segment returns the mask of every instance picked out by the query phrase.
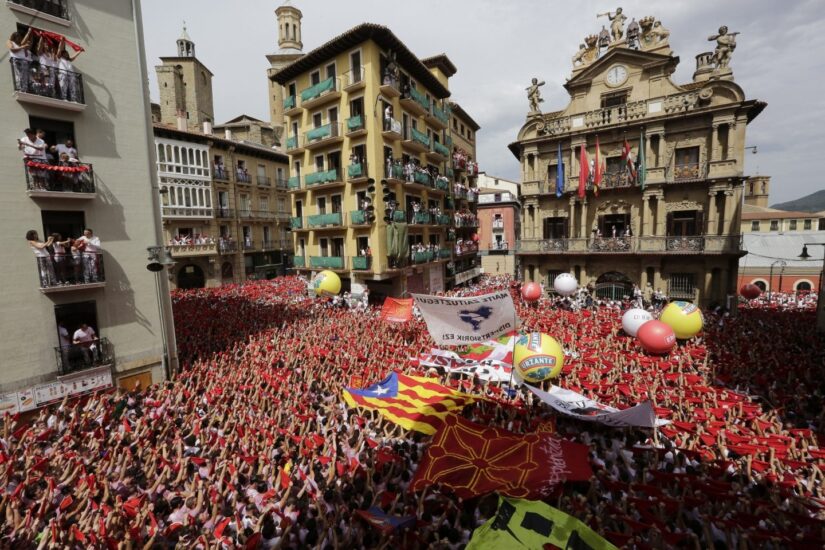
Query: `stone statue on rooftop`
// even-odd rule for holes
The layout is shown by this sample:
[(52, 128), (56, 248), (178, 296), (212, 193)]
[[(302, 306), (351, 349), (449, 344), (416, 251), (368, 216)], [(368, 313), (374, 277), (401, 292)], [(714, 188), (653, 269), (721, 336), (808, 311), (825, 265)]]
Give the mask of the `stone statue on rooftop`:
[(670, 35), (670, 31), (663, 27), (660, 21), (651, 16), (647, 16), (639, 19), (639, 25), (641, 29), (640, 36), (640, 44), (643, 49), (650, 49), (665, 45)]
[(597, 17), (607, 16), (611, 25), (612, 42), (618, 42), (622, 39), (624, 26), (626, 20), (626, 16), (624, 16), (622, 8), (618, 7), (614, 15), (609, 12), (597, 14)]
[(530, 106), (530, 113), (540, 113), (540, 103), (544, 101), (541, 96), (539, 87), (545, 85), (544, 81), (539, 82), (537, 78), (532, 78), (531, 85), (526, 90), (528, 99)]
[(582, 67), (593, 62), (598, 57), (598, 50), (597, 45), (598, 39), (598, 35), (589, 35), (584, 38), (584, 43), (579, 45), (579, 49), (573, 57), (572, 62), (574, 68)]
[(717, 44), (711, 61), (717, 69), (722, 68), (728, 68), (732, 53), (736, 46), (736, 36), (740, 32), (728, 33), (728, 27), (723, 25), (719, 29), (718, 34), (709, 37), (707, 41), (716, 41)]

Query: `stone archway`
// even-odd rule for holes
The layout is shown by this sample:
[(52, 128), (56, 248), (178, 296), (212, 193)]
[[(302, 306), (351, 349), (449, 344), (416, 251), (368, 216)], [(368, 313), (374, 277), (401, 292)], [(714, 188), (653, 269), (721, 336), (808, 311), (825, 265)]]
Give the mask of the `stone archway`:
[(632, 298), (633, 292), (633, 281), (623, 273), (614, 271), (604, 273), (597, 278), (595, 286), (595, 295), (599, 298), (613, 300), (622, 300), (626, 296)]
[(205, 285), (205, 275), (203, 269), (194, 264), (186, 264), (178, 271), (177, 280), (177, 285), (179, 289), (184, 289), (203, 288)]

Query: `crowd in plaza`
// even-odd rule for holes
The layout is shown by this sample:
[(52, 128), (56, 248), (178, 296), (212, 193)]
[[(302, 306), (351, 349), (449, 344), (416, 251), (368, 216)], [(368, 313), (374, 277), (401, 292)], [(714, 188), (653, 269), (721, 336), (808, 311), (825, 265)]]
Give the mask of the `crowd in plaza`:
[[(430, 351), (432, 342), (421, 320), (396, 325), (382, 321), (376, 308), (309, 297), (303, 278), (286, 278), (174, 293), (174, 312), (181, 372), (174, 380), (152, 386), (97, 394), (42, 411), (32, 423), (6, 416), (0, 446), (0, 532), (3, 546), (17, 548), (388, 548), (464, 548), (476, 528), (496, 513), (496, 495), (461, 500), (439, 485), (418, 493), (407, 489), (430, 437), (400, 427), (369, 411), (348, 408), (341, 399), (344, 386), (373, 384), (393, 371), (440, 377), (443, 383), (486, 398), (464, 409), (466, 418), (525, 434), (552, 418), (558, 436), (589, 444), (594, 476), (589, 482), (562, 483), (547, 502), (585, 522), (615, 544), (625, 548), (821, 548), (825, 542), (823, 475), (825, 452), (817, 440), (825, 431), (821, 369), (825, 351), (815, 342), (813, 300), (785, 301), (782, 309), (751, 301), (734, 312), (705, 312), (705, 332), (665, 356), (650, 356), (621, 331), (620, 314), (634, 302), (593, 300), (574, 310), (558, 307), (562, 299), (546, 297), (531, 305), (520, 303), (518, 284), (505, 277), (490, 277), (452, 294), (467, 296), (508, 288), (516, 299), (522, 329), (546, 332), (561, 342), (568, 357), (557, 384), (619, 409), (651, 399), (658, 416), (672, 422), (656, 431), (611, 428), (555, 415), (523, 389), (510, 398), (500, 385), (426, 371), (413, 358)], [(381, 531), (363, 518), (372, 504), (393, 517), (416, 516), (415, 528)]]

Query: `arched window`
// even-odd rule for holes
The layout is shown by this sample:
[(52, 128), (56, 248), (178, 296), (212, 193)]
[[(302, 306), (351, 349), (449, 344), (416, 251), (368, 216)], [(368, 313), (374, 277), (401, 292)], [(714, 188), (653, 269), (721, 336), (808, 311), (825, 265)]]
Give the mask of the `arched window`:
[(798, 280), (795, 285), (795, 292), (810, 292), (812, 289), (812, 285), (810, 281), (804, 280)]
[(765, 292), (767, 288), (767, 285), (765, 281), (761, 280), (755, 280), (751, 283), (758, 287), (759, 287), (762, 292)]

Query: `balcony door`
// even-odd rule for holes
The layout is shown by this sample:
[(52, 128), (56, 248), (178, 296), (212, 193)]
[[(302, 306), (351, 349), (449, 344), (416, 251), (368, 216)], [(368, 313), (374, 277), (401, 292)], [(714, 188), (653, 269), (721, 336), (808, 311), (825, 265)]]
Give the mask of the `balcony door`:
[(45, 241), (48, 236), (54, 233), (59, 233), (64, 239), (69, 238), (78, 238), (83, 235), (85, 227), (84, 213), (79, 211), (50, 211), (44, 210), (41, 213), (44, 233), (39, 236)]
[(332, 213), (342, 213), (342, 195), (333, 195), (331, 198), (331, 209)]
[(624, 236), (625, 232), (630, 225), (630, 214), (613, 214), (609, 215), (598, 216), (598, 226), (601, 233), (602, 237), (620, 237)]
[(336, 237), (332, 239), (332, 256), (339, 257), (344, 257), (344, 239)]
[[(567, 238), (568, 234), (568, 227), (567, 218), (561, 217), (553, 217), (543, 219), (543, 239), (560, 239)], [(501, 221), (500, 214), (496, 221)]]
[(693, 210), (689, 211), (682, 211), (672, 212), (667, 214), (667, 235), (677, 237), (697, 236), (703, 234), (703, 216), (701, 211)]

